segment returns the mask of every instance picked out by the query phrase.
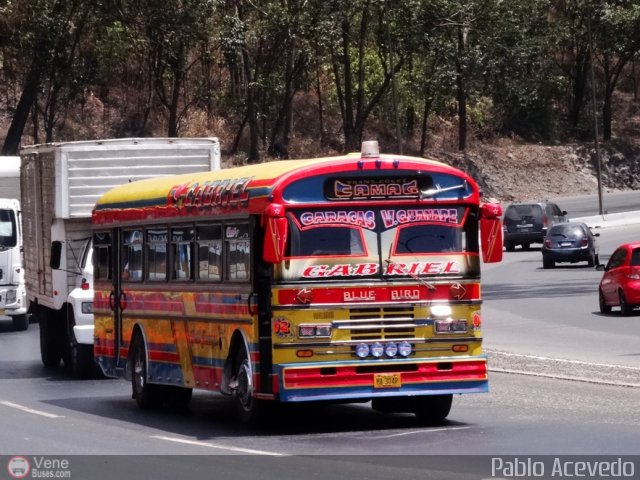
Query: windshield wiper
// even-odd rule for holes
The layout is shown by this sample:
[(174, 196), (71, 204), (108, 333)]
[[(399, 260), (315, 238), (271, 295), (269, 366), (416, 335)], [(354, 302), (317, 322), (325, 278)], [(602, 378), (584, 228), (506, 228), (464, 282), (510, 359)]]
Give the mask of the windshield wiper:
[(461, 184), (449, 187), (442, 188), (438, 186), (435, 188), (431, 188), (427, 190), (421, 190), (419, 195), (420, 201), (424, 198), (431, 197), (441, 193), (461, 189), (467, 189), (467, 183), (465, 182)]
[(394, 262), (389, 258), (384, 260), (389, 266), (393, 266), (398, 269), (404, 274), (408, 276), (417, 281), (423, 285), (427, 287), (427, 289), (431, 291), (435, 291), (436, 287), (432, 284), (423, 279), (416, 275), (410, 272), (402, 265)]

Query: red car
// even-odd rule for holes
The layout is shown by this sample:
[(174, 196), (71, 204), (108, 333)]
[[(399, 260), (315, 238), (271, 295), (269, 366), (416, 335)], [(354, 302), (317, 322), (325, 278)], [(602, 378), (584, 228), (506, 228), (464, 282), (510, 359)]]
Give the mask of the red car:
[(600, 313), (610, 313), (613, 306), (619, 306), (622, 314), (626, 316), (631, 315), (634, 308), (640, 306), (640, 241), (621, 245), (617, 248), (611, 256), (607, 264), (603, 269), (604, 273), (599, 286), (599, 299)]

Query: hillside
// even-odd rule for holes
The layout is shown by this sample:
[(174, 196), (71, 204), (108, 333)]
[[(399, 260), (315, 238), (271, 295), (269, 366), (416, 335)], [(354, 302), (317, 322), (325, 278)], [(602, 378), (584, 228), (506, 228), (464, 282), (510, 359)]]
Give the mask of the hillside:
[[(556, 146), (549, 146), (534, 144), (518, 144), (511, 142), (502, 141), (497, 144), (477, 146), (466, 154), (444, 152), (436, 153), (434, 157), (466, 171), (479, 182), (485, 195), (502, 201), (523, 200), (536, 200), (554, 197), (597, 193), (597, 165), (594, 145), (578, 144), (571, 144)], [(640, 147), (615, 141), (601, 147), (602, 171), (602, 184), (605, 191), (640, 189)]]

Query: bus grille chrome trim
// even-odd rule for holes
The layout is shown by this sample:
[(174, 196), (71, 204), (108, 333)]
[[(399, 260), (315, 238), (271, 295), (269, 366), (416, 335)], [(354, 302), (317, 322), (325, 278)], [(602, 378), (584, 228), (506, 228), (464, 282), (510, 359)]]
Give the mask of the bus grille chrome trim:
[(415, 329), (420, 326), (424, 325), (424, 321), (420, 322), (415, 320), (414, 309), (402, 306), (377, 308), (353, 308), (349, 309), (349, 320), (334, 320), (331, 325), (338, 330), (348, 330), (352, 341), (372, 340), (375, 339), (384, 340), (411, 339), (415, 338)]

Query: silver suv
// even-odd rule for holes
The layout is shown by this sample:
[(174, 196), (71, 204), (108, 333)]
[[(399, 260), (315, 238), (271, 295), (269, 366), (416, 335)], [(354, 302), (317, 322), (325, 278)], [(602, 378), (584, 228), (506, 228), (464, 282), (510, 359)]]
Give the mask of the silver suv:
[(548, 229), (553, 224), (566, 221), (567, 212), (560, 209), (558, 205), (552, 202), (542, 201), (544, 202), (518, 203), (513, 203), (506, 208), (503, 221), (504, 244), (507, 251), (514, 251), (517, 245), (521, 245), (524, 250), (528, 249), (532, 243), (537, 243), (542, 244)]

